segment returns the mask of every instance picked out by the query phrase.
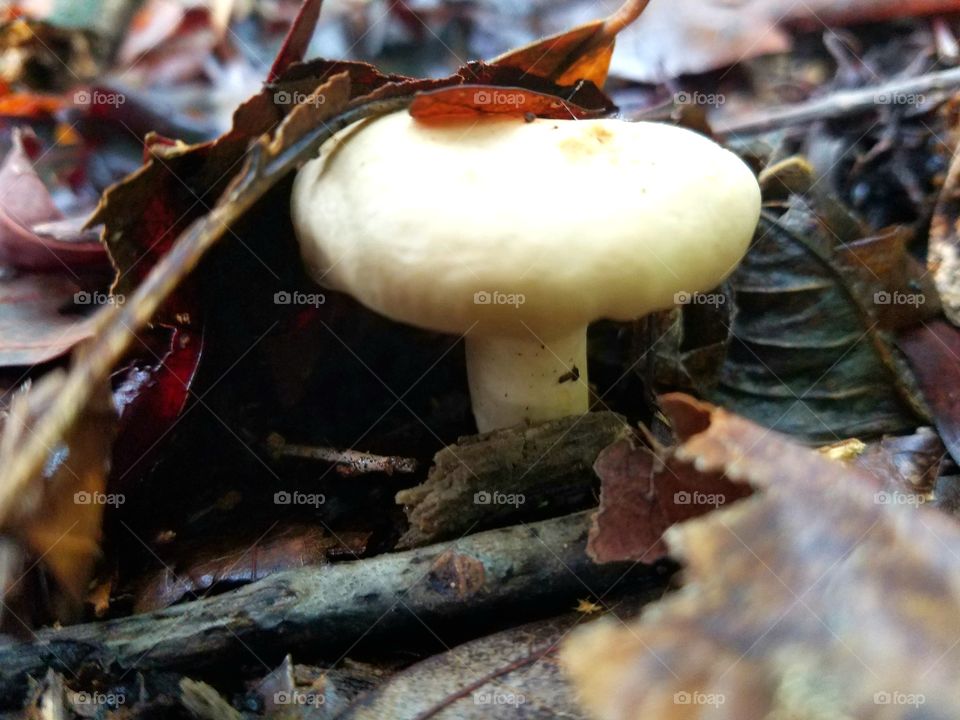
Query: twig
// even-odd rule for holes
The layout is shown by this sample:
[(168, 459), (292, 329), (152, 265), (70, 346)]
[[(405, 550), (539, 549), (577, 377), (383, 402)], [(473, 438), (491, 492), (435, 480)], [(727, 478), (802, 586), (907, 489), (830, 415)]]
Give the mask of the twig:
[(333, 448), (288, 444), (281, 435), (274, 433), (267, 438), (268, 445), (274, 456), (302, 458), (323, 461), (335, 464), (339, 473), (350, 476), (359, 474), (380, 473), (391, 475), (395, 472), (402, 473), (415, 473), (418, 467), (416, 459), (397, 456), (382, 456), (355, 450), (337, 450)]
[[(439, 633), (494, 618), (510, 617), (535, 608), (544, 613), (568, 605), (583, 595), (585, 586), (601, 597), (614, 588), (625, 590), (662, 585), (667, 578), (648, 566), (619, 563), (596, 565), (584, 552), (591, 514), (586, 512), (550, 520), (467, 536), (457, 541), (348, 563), (306, 567), (279, 573), (234, 591), (158, 611), (105, 622), (38, 631), (34, 642), (0, 644), (0, 707), (18, 706), (25, 694), (28, 676), (41, 677), (49, 666), (62, 673), (188, 668), (193, 672), (229, 661), (239, 665), (254, 656), (269, 657), (298, 648), (320, 649), (334, 658), (366, 636), (394, 632), (422, 623)], [(469, 582), (458, 582), (457, 572), (469, 573)], [(450, 562), (451, 554), (462, 562)]]
[[(745, 118), (720, 119), (712, 125), (715, 132), (722, 135), (741, 134), (755, 134), (784, 127), (799, 125), (822, 119), (847, 116), (874, 109), (888, 107), (890, 102), (896, 103), (898, 98), (931, 94), (946, 94), (960, 89), (960, 68), (953, 68), (907, 79), (902, 79), (862, 89), (839, 91), (820, 99), (759, 113)], [(889, 99), (886, 104), (881, 100), (885, 97)]]

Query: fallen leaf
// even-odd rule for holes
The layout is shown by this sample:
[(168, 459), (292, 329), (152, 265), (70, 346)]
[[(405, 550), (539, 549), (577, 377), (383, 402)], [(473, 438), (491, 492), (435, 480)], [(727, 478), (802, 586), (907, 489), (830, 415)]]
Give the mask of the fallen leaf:
[(905, 298), (885, 289), (896, 285), (896, 278), (877, 275), (881, 263), (869, 264), (850, 249), (859, 247), (860, 256), (885, 249), (884, 242), (858, 246), (866, 231), (833, 199), (815, 194), (791, 194), (787, 201), (771, 203), (762, 214), (756, 236), (747, 256), (731, 277), (737, 308), (732, 325), (734, 338), (717, 388), (706, 393), (708, 398), (765, 426), (813, 441), (832, 442), (849, 436), (868, 437), (913, 429), (926, 412), (915, 392), (913, 377), (893, 351), (894, 337), (883, 331), (880, 310), (895, 301), (913, 301), (906, 310), (918, 314), (926, 311), (918, 293)]
[(393, 676), (382, 685), (359, 699), (338, 717), (344, 720), (377, 720), (384, 718), (407, 720), (434, 718), (438, 720), (470, 720), (483, 718), (546, 717), (582, 718), (552, 650), (578, 619), (569, 617), (512, 629), (462, 645), (421, 662)]
[(106, 267), (107, 261), (104, 249), (98, 241), (78, 232), (75, 241), (67, 241), (52, 236), (49, 226), (44, 234), (37, 234), (36, 226), (64, 220), (64, 216), (54, 203), (53, 199), (34, 167), (34, 161), (27, 149), (27, 143), (36, 148), (36, 154), (41, 153), (34, 135), (19, 130), (14, 132), (12, 145), (0, 168), (0, 265), (22, 269), (59, 272), (73, 271), (80, 267)]
[(942, 320), (934, 320), (903, 332), (898, 335), (898, 345), (905, 355), (916, 377), (924, 398), (930, 407), (937, 430), (955, 462), (960, 462), (960, 401), (954, 389), (960, 385), (960, 330)]
[[(90, 224), (104, 224), (103, 238), (117, 269), (115, 287), (118, 294), (130, 293), (169, 250), (177, 236), (207, 211), (232, 178), (231, 169), (239, 167), (252, 140), (278, 126), (284, 115), (273, 102), (275, 94), (266, 89), (236, 110), (232, 129), (216, 141), (189, 145), (150, 134), (145, 141), (146, 162), (139, 170), (107, 190)], [(163, 307), (157, 320), (161, 332), (141, 341), (149, 350), (130, 360), (119, 393), (123, 412), (115, 481), (132, 481), (147, 469), (158, 449), (159, 443), (187, 405), (203, 352), (202, 314), (195, 280), (183, 282)], [(289, 30), (285, 58), (277, 57), (276, 69), (298, 59), (298, 34), (310, 34), (311, 22), (308, 12)], [(385, 83), (390, 80), (368, 66), (357, 66), (370, 71)], [(156, 346), (166, 341), (166, 348)]]
[(136, 13), (117, 53), (117, 59), (126, 77), (141, 84), (168, 85), (192, 79), (201, 74), (213, 51), (222, 38), (222, 30), (216, 26), (211, 8), (206, 4), (190, 6), (171, 0), (149, 0)]
[(34, 93), (20, 92), (16, 93), (6, 92), (0, 92), (0, 116), (10, 118), (33, 119), (50, 116), (66, 107), (67, 103), (59, 96)]
[[(3, 529), (22, 541), (25, 547), (47, 568), (66, 594), (71, 611), (62, 620), (73, 619), (85, 596), (99, 552), (102, 517), (106, 507), (123, 505), (123, 497), (105, 494), (116, 421), (109, 389), (104, 382), (93, 395), (83, 414), (83, 420), (63, 441), (52, 448), (44, 472), (9, 500), (10, 506), (3, 509), (5, 519)], [(0, 455), (7, 457), (31, 433), (38, 414), (49, 408), (64, 384), (64, 372), (58, 371), (44, 376), (29, 389), (14, 399), (4, 425)]]
[(305, 0), (301, 5), (287, 33), (272, 65), (267, 78), (268, 83), (276, 81), (282, 73), (295, 63), (303, 61), (305, 57), (319, 18), (323, 0)]
[(588, 553), (595, 562), (636, 561), (650, 563), (667, 556), (667, 549), (662, 539), (663, 533), (674, 524), (712, 511), (751, 494), (749, 487), (726, 478), (723, 473), (708, 474), (696, 472), (685, 463), (678, 462), (669, 448), (656, 453), (632, 438), (619, 440), (604, 450), (597, 459), (594, 468), (601, 481), (600, 506), (589, 534)]
[(81, 315), (64, 313), (78, 297), (90, 296), (71, 278), (60, 275), (29, 274), (8, 279), (0, 278), (0, 366), (29, 366), (56, 358), (67, 352), (79, 342), (93, 334), (94, 320)]
[[(652, 314), (645, 319), (646, 326), (635, 344), (634, 353), (638, 361), (649, 354), (653, 357), (652, 383), (654, 387), (676, 390), (685, 390), (699, 396), (707, 395), (718, 384), (733, 335), (733, 318), (736, 312), (733, 294), (727, 283), (710, 295), (711, 302), (699, 302), (701, 295), (691, 295), (688, 302), (670, 310)], [(656, 338), (656, 343), (647, 339)]]
[(881, 481), (889, 492), (903, 492), (932, 497), (946, 454), (946, 450), (938, 434), (928, 427), (920, 427), (911, 435), (885, 437), (867, 445), (852, 462)]
[(483, 85), (469, 85), (452, 87), (419, 93), (409, 107), (410, 115), (422, 122), (441, 120), (465, 120), (481, 118), (485, 116), (519, 115), (555, 119), (580, 119), (603, 116), (605, 110), (583, 108), (557, 97), (520, 88)]
[(675, 455), (704, 473), (723, 472), (762, 490), (749, 500), (671, 528), (666, 537), (672, 554), (686, 564), (686, 588), (650, 609), (627, 629), (608, 622), (593, 624), (578, 632), (563, 649), (563, 659), (592, 718), (788, 717), (794, 718), (849, 717), (955, 717), (960, 710), (960, 692), (954, 680), (960, 668), (960, 645), (955, 618), (960, 609), (960, 530), (953, 519), (933, 508), (887, 503), (878, 498), (878, 482), (867, 473), (842, 465), (738, 416), (675, 394), (661, 399), (683, 442)]
[(97, 44), (93, 33), (78, 28), (57, 26), (53, 24), (21, 17), (0, 25), (0, 81), (16, 88), (37, 92), (64, 92), (76, 81), (82, 82), (96, 76), (100, 69), (100, 61), (97, 55)]
[(251, 683), (253, 693), (261, 697), (265, 717), (290, 720), (292, 716), (306, 720), (331, 720), (336, 717), (359, 695), (380, 685), (389, 675), (389, 670), (346, 659), (334, 668), (323, 668), (294, 664), (289, 654), (282, 663), (268, 675), (255, 683)]
[(106, 293), (90, 291), (98, 275), (109, 266), (104, 248), (97, 238), (85, 233), (77, 219), (64, 217), (34, 167), (34, 157), (41, 152), (38, 141), (31, 131), (14, 130), (11, 148), (0, 166), (0, 266), (0, 301), (0, 366), (28, 366), (58, 358), (92, 333), (92, 321), (79, 312), (91, 304), (109, 300)]
[(64, 678), (51, 667), (47, 672), (45, 677), (33, 687), (23, 716), (31, 720), (66, 720), (72, 716), (68, 706), (67, 689), (64, 682)]
[(152, 346), (143, 358), (133, 361), (130, 366), (114, 374), (115, 383), (114, 396), (120, 415), (119, 433), (115, 447), (111, 486), (122, 489), (144, 474), (151, 466), (162, 447), (158, 441), (187, 407), (204, 348), (202, 330), (186, 324), (170, 329), (167, 337), (157, 332), (140, 339), (143, 344)]
[(940, 298), (930, 273), (910, 252), (909, 245), (913, 239), (913, 232), (907, 226), (894, 226), (876, 234), (850, 243), (839, 251), (840, 261), (855, 271), (866, 275), (867, 281), (874, 289), (872, 300), (880, 327), (886, 330), (897, 330), (915, 325), (919, 322), (940, 315), (941, 308)]
[[(653, 0), (638, 20), (619, 34), (610, 69), (614, 76), (642, 82), (658, 83), (686, 74), (702, 73), (766, 54), (786, 52), (791, 46), (790, 28), (820, 32), (836, 26), (960, 11), (959, 0), (842, 0), (810, 0), (800, 3), (788, 0)], [(496, 29), (508, 18), (514, 26), (526, 27), (527, 37), (543, 32), (552, 32), (590, 21), (595, 17), (597, 5), (590, 2), (551, 3), (545, 1), (515, 8), (508, 3), (486, 0), (475, 13), (481, 26), (492, 37), (504, 36)]]
[[(614, 38), (603, 35), (605, 28), (605, 20), (596, 20), (554, 36), (542, 39), (524, 47), (510, 51), (494, 59), (490, 63), (504, 67), (512, 67), (542, 77), (569, 84), (582, 79), (589, 80), (602, 87), (606, 79), (614, 46)], [(585, 48), (589, 48), (586, 54), (582, 53)]]

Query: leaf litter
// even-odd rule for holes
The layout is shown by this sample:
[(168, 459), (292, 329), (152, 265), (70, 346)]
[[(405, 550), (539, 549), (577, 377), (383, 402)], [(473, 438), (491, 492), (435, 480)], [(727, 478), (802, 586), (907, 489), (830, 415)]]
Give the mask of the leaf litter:
[[(163, 92), (188, 79), (193, 91), (250, 67), (231, 28), (260, 12), (229, 4), (193, 15), (151, 2), (124, 51), (136, 90), (97, 67), (110, 61), (80, 33), (56, 31), (77, 83), (52, 82), (42, 70), (59, 57), (31, 42), (0, 90), (0, 110), (69, 140), (85, 160), (51, 183), (31, 171), (32, 138), (18, 133), (1, 171), (31, 191), (9, 206), (0, 243), (14, 293), (0, 337), (12, 346), (0, 365), (36, 376), (13, 397), (0, 444), (4, 630), (29, 638), (22, 646), (0, 646), (0, 665), (26, 702), (87, 713), (80, 688), (130, 699), (133, 713), (164, 707), (202, 715), (287, 714), (275, 696), (310, 698), (348, 716), (436, 717), (523, 711), (589, 717), (688, 717), (693, 697), (735, 717), (873, 715), (878, 708), (954, 713), (949, 582), (956, 506), (957, 412), (950, 393), (957, 354), (952, 302), (954, 80), (948, 69), (951, 20), (914, 18), (951, 9), (948, 4), (827, 3), (776, 17), (775, 2), (683, 15), (656, 1), (629, 3), (609, 17), (431, 79), (348, 59), (303, 61), (315, 26), (345, 17), (305, 1), (260, 91), (235, 110), (229, 131), (213, 109), (198, 123), (175, 112), (163, 119), (140, 90)], [(544, 117), (601, 117), (614, 113), (663, 119), (719, 135), (760, 173), (766, 209), (752, 249), (713, 308), (691, 303), (636, 324), (600, 323), (590, 334), (597, 413), (557, 425), (472, 438), (459, 349), (446, 338), (396, 326), (331, 293), (313, 307), (250, 311), (262, 296), (314, 291), (298, 270), (283, 206), (291, 172), (337, 129), (364, 117), (400, 110), (434, 123), (517, 109), (476, 101), (490, 91), (522, 94), (525, 110)], [(223, 614), (227, 629), (262, 652), (295, 651), (280, 668), (261, 661), (246, 695), (176, 662), (180, 649), (163, 636), (147, 651), (137, 691), (120, 674), (138, 665), (126, 651), (171, 612), (191, 629), (193, 605)], [(284, 618), (240, 612), (310, 569), (362, 573), (366, 562), (420, 562), (425, 590), (344, 595), (346, 607), (286, 605)], [(392, 632), (410, 632), (395, 614), (400, 604), (428, 614), (428, 632), (396, 657), (360, 643), (372, 664), (343, 665), (304, 642), (287, 643), (289, 630), (336, 644), (342, 636), (317, 632), (334, 615), (363, 624), (365, 604), (384, 610)], [(59, 640), (66, 656), (48, 664), (30, 628), (92, 616), (82, 604), (86, 593), (115, 636), (90, 646), (98, 625), (69, 626)], [(107, 190), (94, 216), (115, 271), (112, 293), (103, 274), (104, 251), (77, 223), (81, 201), (126, 174), (131, 147), (145, 163)], [(656, 87), (605, 81), (608, 74), (657, 80), (734, 61), (733, 73), (682, 78)], [(417, 16), (392, 11), (385, 22), (411, 37), (441, 16), (424, 3)], [(222, 662), (229, 642), (217, 631), (188, 649), (197, 665)], [(378, 397), (355, 362), (413, 386), (407, 395)], [(104, 129), (125, 127), (127, 158), (103, 173)], [(509, 618), (452, 631), (441, 617), (469, 618), (473, 606), (505, 610)], [(877, 39), (868, 28), (819, 37), (823, 27), (910, 18)], [(403, 375), (392, 360), (400, 354), (429, 363), (429, 381)], [(330, 500), (313, 508), (276, 508), (285, 492)], [(911, 89), (935, 97), (902, 106), (870, 99)], [(484, 510), (485, 491), (532, 501)], [(42, 23), (12, 18), (8, 33), (50, 33)], [(354, 359), (337, 346), (333, 327), (364, 348)], [(577, 617), (505, 630), (577, 606)], [(500, 527), (510, 536), (501, 556), (484, 544)], [(638, 620), (615, 619), (614, 609), (651, 604)], [(102, 299), (90, 317), (74, 308), (85, 292)], [(689, 389), (723, 408), (656, 392)], [(510, 592), (516, 571), (538, 611)], [(569, 28), (578, 10), (572, 2), (554, 13)], [(466, 551), (429, 544), (466, 535)], [(597, 614), (602, 620), (566, 640), (567, 632)], [(73, 643), (97, 648), (85, 661), (73, 655)], [(78, 109), (76, 101), (78, 88), (98, 99)], [(570, 536), (562, 551), (536, 543)], [(654, 603), (669, 581), (684, 588)], [(576, 682), (567, 686), (557, 646)], [(541, 464), (536, 443), (552, 445)]]

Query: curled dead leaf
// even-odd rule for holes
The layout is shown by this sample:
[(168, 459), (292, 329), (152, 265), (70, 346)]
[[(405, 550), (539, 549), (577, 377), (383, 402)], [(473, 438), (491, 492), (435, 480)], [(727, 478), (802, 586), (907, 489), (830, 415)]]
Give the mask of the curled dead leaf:
[(491, 62), (496, 66), (518, 68), (525, 72), (552, 80), (559, 84), (572, 84), (582, 80), (591, 81), (599, 87), (603, 86), (608, 73), (617, 34), (633, 22), (644, 12), (650, 0), (626, 0), (621, 7), (606, 19), (594, 21), (503, 54)]

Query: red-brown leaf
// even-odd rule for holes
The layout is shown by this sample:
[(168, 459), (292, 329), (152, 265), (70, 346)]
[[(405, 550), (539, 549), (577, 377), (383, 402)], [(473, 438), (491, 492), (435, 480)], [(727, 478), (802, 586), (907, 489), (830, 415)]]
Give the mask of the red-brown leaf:
[(748, 485), (733, 482), (722, 473), (699, 473), (685, 463), (678, 462), (668, 450), (663, 457), (629, 439), (616, 442), (601, 453), (593, 467), (602, 482), (600, 507), (589, 535), (588, 554), (597, 562), (635, 561), (652, 562), (665, 556), (668, 550), (661, 536), (673, 524), (701, 515), (749, 495), (752, 491)]
[(90, 241), (87, 235), (79, 234), (79, 241), (73, 242), (37, 233), (34, 227), (40, 224), (63, 220), (64, 216), (54, 203), (46, 187), (34, 168), (34, 163), (28, 151), (28, 143), (36, 145), (33, 135), (15, 131), (11, 149), (0, 166), (0, 264), (23, 269), (64, 272), (83, 266), (106, 266), (106, 254), (99, 241)]
[(504, 87), (485, 85), (466, 85), (439, 89), (418, 94), (410, 106), (409, 112), (416, 119), (422, 121), (451, 120), (469, 120), (491, 115), (504, 116), (519, 116), (528, 115), (553, 119), (579, 119), (601, 116), (605, 111), (584, 108), (555, 96), (515, 87)]

